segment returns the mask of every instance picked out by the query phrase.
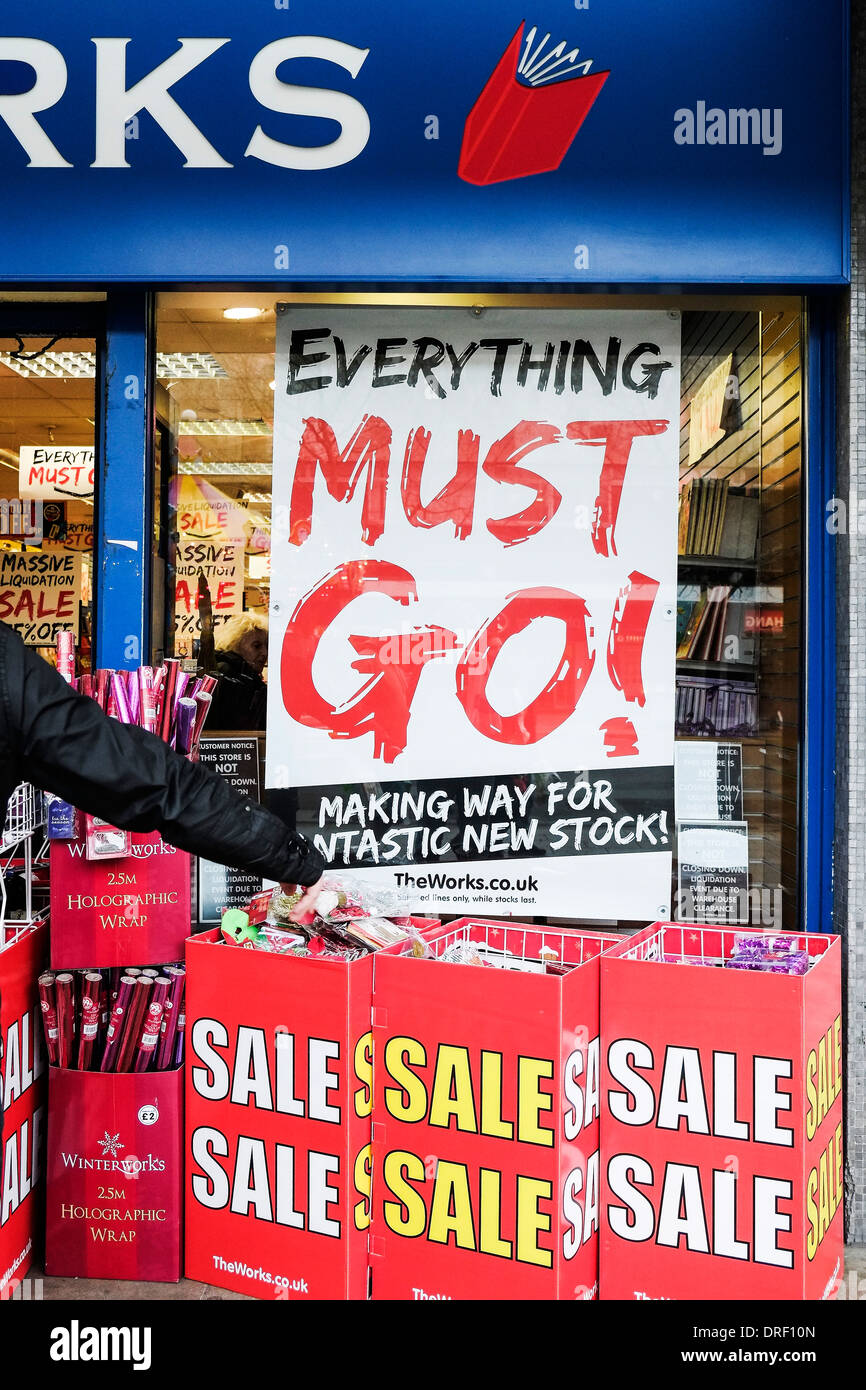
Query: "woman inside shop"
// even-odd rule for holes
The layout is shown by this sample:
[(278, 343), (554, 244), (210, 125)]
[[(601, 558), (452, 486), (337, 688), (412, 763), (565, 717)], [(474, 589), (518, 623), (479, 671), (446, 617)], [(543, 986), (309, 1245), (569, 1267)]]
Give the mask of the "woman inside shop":
[(268, 661), (268, 623), (266, 618), (251, 612), (244, 612), (229, 620), (219, 632), (216, 653), (215, 672), (219, 677), (219, 684), (214, 693), (209, 723), (212, 730), (264, 730), (266, 722), (267, 687), (262, 674)]

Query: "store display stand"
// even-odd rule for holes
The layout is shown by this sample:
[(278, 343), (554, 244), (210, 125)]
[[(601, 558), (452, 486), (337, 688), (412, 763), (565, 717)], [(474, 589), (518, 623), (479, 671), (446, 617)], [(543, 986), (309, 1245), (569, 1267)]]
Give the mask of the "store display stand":
[[(46, 917), (47, 909), (34, 914), (33, 903), (33, 874), (35, 862), (44, 857), (47, 841), (43, 841), (38, 856), (33, 854), (33, 835), (45, 824), (44, 796), (28, 783), (20, 783), (13, 792), (8, 803), (5, 827), (0, 838), (0, 950), (14, 944), (21, 935)], [(22, 919), (7, 920), (8, 898), (6, 880), (11, 869), (18, 866), (18, 860), (22, 860), (25, 891), (25, 913)]]

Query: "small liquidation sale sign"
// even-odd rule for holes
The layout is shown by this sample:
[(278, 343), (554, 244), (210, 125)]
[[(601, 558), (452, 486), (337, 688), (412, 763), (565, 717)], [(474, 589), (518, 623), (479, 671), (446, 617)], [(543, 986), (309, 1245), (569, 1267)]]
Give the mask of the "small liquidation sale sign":
[(289, 307), (278, 317), (267, 786), (299, 788), (299, 823), (335, 869), (360, 873), (410, 898), (418, 909), (654, 919), (669, 912), (672, 837), (677, 468), (679, 441), (680, 320), (676, 312), (557, 313), (520, 310), (363, 310)]

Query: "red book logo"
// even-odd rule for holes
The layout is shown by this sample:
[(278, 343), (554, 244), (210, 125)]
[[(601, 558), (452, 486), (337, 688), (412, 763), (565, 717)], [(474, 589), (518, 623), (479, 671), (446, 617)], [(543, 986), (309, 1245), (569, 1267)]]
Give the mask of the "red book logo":
[(458, 171), (461, 179), (479, 186), (528, 176), (558, 169), (610, 72), (588, 72), (592, 61), (577, 62), (578, 48), (566, 52), (565, 42), (550, 48), (548, 34), (539, 41), (534, 27), (523, 41), (525, 24), (521, 24), (467, 117)]

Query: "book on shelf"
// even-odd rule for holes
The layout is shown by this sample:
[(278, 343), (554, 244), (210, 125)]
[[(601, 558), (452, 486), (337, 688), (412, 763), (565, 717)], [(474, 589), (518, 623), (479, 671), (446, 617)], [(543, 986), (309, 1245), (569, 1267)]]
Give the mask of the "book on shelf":
[(689, 533), (689, 527), (692, 489), (695, 484), (689, 483), (681, 488), (679, 495), (678, 526), (678, 554), (683, 555), (687, 553), (687, 541)]
[(731, 558), (750, 561), (755, 560), (760, 517), (760, 502), (757, 497), (745, 495), (733, 495), (729, 497), (725, 521), (720, 540), (720, 553)]
[(747, 614), (753, 613), (757, 599), (757, 591), (752, 587), (739, 587), (732, 590), (729, 600), (719, 660), (735, 662), (743, 664), (755, 664), (757, 659), (757, 644), (755, 631), (747, 628)]
[(679, 585), (678, 592), (676, 614), (676, 645), (677, 657), (680, 658), (680, 647), (683, 642), (698, 592), (693, 586)]
[(685, 485), (681, 493), (680, 504), (681, 512), (685, 509), (685, 523), (682, 553), (694, 553), (694, 540), (699, 507), (704, 489), (704, 482), (700, 479), (695, 479)]
[(730, 595), (730, 586), (721, 585), (711, 589), (704, 619), (694, 645), (692, 654), (695, 660), (712, 661), (721, 661), (721, 652), (724, 633), (724, 623)]
[(689, 556), (714, 556), (751, 561), (755, 558), (760, 516), (759, 497), (746, 495), (741, 489), (731, 489), (727, 479), (697, 478), (685, 484), (680, 493), (678, 523), (678, 553)]
[(718, 554), (727, 502), (729, 487), (727, 480), (716, 480), (715, 493), (708, 529), (707, 554)]
[(683, 634), (676, 651), (676, 657), (678, 661), (687, 658), (699, 631), (700, 625), (708, 603), (708, 593), (707, 589), (701, 589), (698, 598), (691, 605), (684, 627)]
[(753, 681), (729, 680), (723, 677), (677, 676), (676, 688), (675, 732), (678, 736), (699, 737), (750, 737), (758, 734), (757, 687)]
[(676, 659), (743, 664), (755, 664), (757, 650), (754, 632), (747, 630), (746, 614), (754, 607), (757, 592), (752, 588), (726, 585), (704, 586), (681, 584), (678, 589), (676, 617)]
[(711, 554), (711, 549), (713, 518), (715, 513), (720, 483), (712, 478), (707, 481), (704, 496), (704, 502), (700, 519), (700, 528), (697, 535), (696, 548), (697, 553), (704, 554)]

